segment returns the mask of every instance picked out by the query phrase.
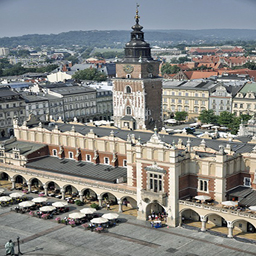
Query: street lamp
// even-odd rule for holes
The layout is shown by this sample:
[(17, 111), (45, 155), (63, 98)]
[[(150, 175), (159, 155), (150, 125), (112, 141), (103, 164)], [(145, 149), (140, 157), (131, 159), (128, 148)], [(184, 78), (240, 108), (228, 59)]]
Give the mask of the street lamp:
[(18, 255), (23, 255), (23, 253), (21, 253), (20, 248), (20, 238), (18, 235), (17, 239), (18, 251)]

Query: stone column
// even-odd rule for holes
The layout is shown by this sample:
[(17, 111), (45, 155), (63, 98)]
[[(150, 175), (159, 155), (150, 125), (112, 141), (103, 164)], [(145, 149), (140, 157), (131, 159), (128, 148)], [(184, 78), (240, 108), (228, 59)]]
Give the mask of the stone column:
[(27, 182), (28, 190), (29, 194), (31, 191), (31, 183), (29, 182)]
[(79, 195), (80, 199), (79, 199), (82, 203), (83, 201), (83, 195), (82, 191), (79, 191)]
[(200, 216), (200, 219), (202, 223), (201, 230), (203, 232), (207, 231), (206, 230), (206, 218), (204, 216)]
[(231, 222), (228, 222), (227, 225), (228, 229), (228, 233), (227, 237), (229, 238), (233, 238), (233, 226)]
[(118, 207), (119, 205), (118, 211), (119, 213), (123, 212), (122, 209), (122, 200), (120, 199), (116, 200), (118, 201)]
[(45, 196), (48, 196), (48, 188), (46, 184), (43, 184), (44, 192)]
[(182, 225), (182, 214), (179, 214), (179, 227), (183, 226)]
[(15, 189), (15, 179), (11, 178), (12, 187), (10, 188)]
[(101, 195), (97, 195), (98, 200), (99, 202), (99, 206), (102, 207), (102, 199)]
[(60, 199), (65, 200), (65, 189), (64, 188), (60, 188), (62, 189), (60, 190), (62, 195), (62, 198)]

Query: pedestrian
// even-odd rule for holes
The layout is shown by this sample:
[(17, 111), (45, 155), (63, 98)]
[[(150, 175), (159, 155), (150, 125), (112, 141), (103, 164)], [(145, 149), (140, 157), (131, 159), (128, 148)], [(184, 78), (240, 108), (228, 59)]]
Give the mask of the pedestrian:
[(10, 241), (5, 244), (6, 255), (9, 255), (14, 256), (15, 255), (14, 252), (14, 245), (12, 241), (13, 240), (8, 240)]
[(107, 210), (110, 210), (110, 205), (111, 204), (107, 203)]
[(149, 222), (151, 223), (151, 227), (153, 228), (153, 223), (154, 225), (153, 221)]

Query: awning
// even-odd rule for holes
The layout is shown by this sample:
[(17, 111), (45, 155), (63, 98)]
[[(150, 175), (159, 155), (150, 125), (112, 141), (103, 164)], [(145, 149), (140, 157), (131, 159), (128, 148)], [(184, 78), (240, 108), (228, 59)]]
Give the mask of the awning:
[(243, 198), (250, 194), (252, 192), (252, 188), (240, 186), (226, 193), (230, 196), (241, 198)]

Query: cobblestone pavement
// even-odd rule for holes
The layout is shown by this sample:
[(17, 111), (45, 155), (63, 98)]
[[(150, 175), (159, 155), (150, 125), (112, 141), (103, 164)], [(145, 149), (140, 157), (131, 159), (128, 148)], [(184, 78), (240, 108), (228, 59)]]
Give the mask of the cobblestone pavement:
[[(124, 214), (120, 214), (120, 222), (117, 226), (110, 228), (105, 232), (100, 234), (83, 229), (81, 226), (72, 227), (57, 223), (53, 220), (45, 220), (30, 216), (29, 214), (22, 214), (11, 211), (9, 207), (0, 208), (0, 256), (5, 255), (4, 244), (10, 239), (15, 241), (19, 235), (21, 243), (20, 249), (24, 256), (82, 256), (86, 255), (95, 256), (129, 256), (155, 255), (160, 256), (174, 255), (181, 256), (198, 256), (205, 255), (209, 256), (216, 255), (221, 256), (252, 255), (256, 255), (256, 245), (239, 242), (235, 240), (211, 235), (207, 233), (199, 232), (182, 228), (170, 228), (164, 227), (156, 229), (151, 227), (149, 222), (137, 220), (134, 216)], [(69, 208), (75, 212), (81, 208), (73, 206)], [(17, 245), (15, 245), (15, 251), (17, 254)], [(100, 213), (105, 213), (105, 210), (101, 210)], [(68, 214), (62, 214), (62, 218)], [(53, 202), (53, 199), (48, 200)]]

